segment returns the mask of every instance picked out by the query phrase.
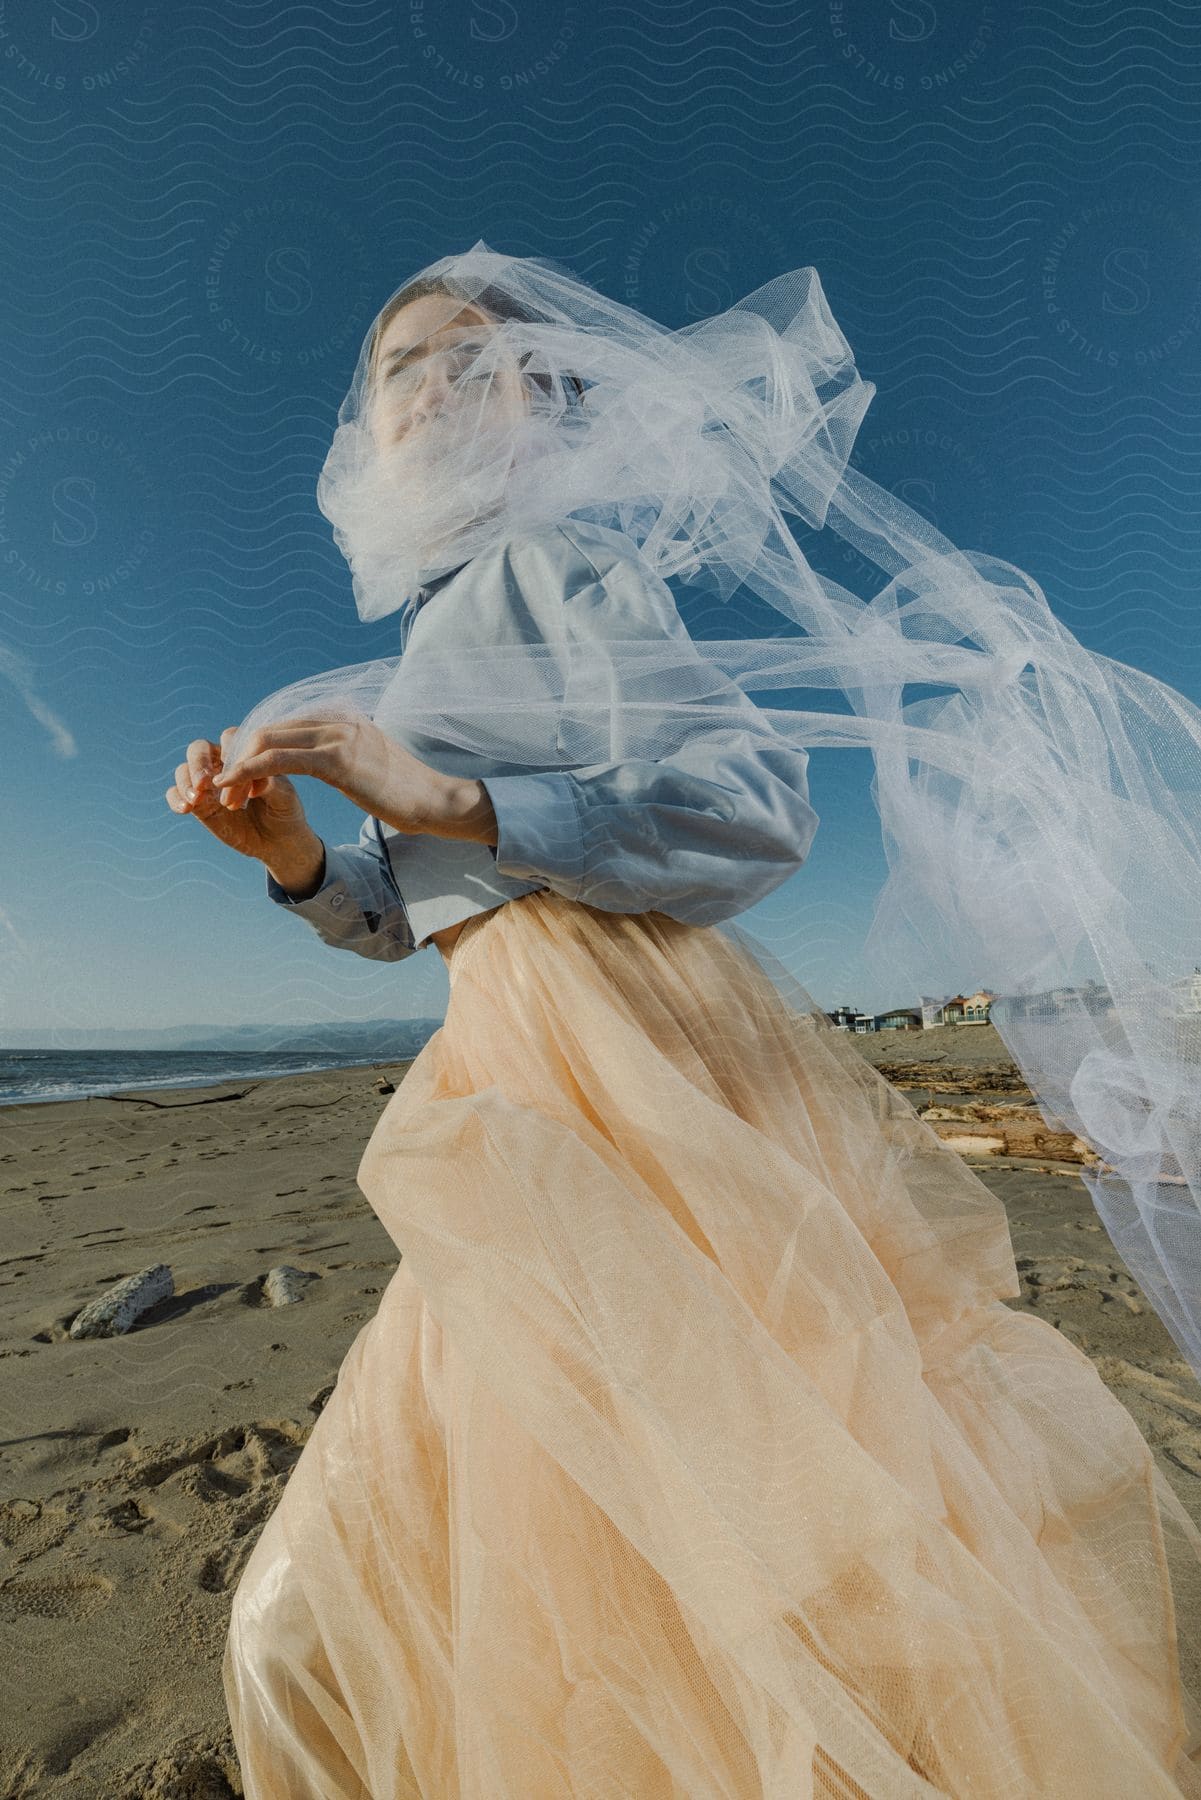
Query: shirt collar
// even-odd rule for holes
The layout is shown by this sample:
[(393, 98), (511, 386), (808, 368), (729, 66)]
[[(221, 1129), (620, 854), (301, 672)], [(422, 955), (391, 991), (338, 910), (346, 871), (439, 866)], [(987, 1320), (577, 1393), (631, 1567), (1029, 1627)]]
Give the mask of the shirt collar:
[(426, 597), (438, 590), (463, 568), (467, 566), (468, 558), (460, 563), (423, 583), (419, 593)]
[(466, 558), (464, 562), (427, 580), (406, 601), (401, 613), (402, 649), (405, 643), (414, 618), (422, 605), (465, 567), (470, 559)]

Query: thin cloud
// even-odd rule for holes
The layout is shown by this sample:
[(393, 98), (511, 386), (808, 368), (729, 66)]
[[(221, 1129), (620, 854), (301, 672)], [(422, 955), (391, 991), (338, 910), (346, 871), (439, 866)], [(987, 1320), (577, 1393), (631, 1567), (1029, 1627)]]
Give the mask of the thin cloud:
[(29, 713), (50, 734), (52, 746), (57, 755), (65, 759), (78, 755), (78, 746), (69, 728), (36, 693), (34, 683), (34, 667), (28, 658), (10, 646), (0, 642), (0, 678), (4, 678), (17, 690)]

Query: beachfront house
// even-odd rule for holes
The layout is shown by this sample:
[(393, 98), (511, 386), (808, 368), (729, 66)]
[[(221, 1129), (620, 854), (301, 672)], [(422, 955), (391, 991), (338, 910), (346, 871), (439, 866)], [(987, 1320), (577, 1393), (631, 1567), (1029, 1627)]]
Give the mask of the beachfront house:
[(995, 995), (989, 990), (981, 990), (971, 995), (963, 998), (962, 1022), (970, 1024), (979, 1023), (988, 1023), (991, 1002)]
[(1078, 1015), (1083, 1012), (1095, 1017), (1111, 1012), (1113, 1008), (1112, 997), (1104, 983), (1091, 979), (1078, 986), (1064, 986), (1042, 990), (1027, 994), (1012, 994), (1005, 996), (1012, 1018), (1053, 1018), (1061, 1014)]
[(964, 996), (957, 995), (939, 1002), (923, 1000), (921, 1014), (924, 1028), (931, 1028), (937, 1025), (952, 1025), (962, 1021), (967, 1002)]
[(897, 1008), (875, 1016), (875, 1028), (880, 1031), (891, 1030), (922, 1030), (922, 1016), (920, 1011), (906, 1008)]
[(832, 1025), (839, 1029), (852, 1029), (856, 1018), (861, 1016), (856, 1009), (849, 1006), (843, 1005), (835, 1008), (826, 1015)]

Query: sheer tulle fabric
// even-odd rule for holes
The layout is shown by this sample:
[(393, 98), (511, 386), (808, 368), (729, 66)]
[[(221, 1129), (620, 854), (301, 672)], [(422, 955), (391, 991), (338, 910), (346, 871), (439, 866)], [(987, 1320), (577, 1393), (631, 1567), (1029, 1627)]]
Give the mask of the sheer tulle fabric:
[[(887, 871), (862, 955), (885, 1003), (911, 1005), (985, 980), (997, 995), (990, 1015), (1053, 1126), (1082, 1134), (1104, 1160), (1088, 1186), (1108, 1233), (1201, 1379), (1201, 1017), (1185, 994), (1201, 945), (1201, 708), (1147, 673), (1088, 651), (1054, 615), (1039, 585), (1009, 562), (958, 547), (848, 460), (875, 386), (862, 378), (813, 268), (787, 271), (721, 313), (673, 332), (544, 259), (504, 256), (481, 243), (426, 267), (387, 302), (365, 341), (317, 490), (350, 567), (360, 617), (377, 621), (401, 607), (421, 583), (509, 538), (570, 517), (615, 529), (628, 539), (666, 626), (660, 641), (464, 645), (455, 659), (391, 657), (317, 673), (263, 698), (243, 722), (227, 754), (234, 758), (257, 725), (359, 711), (420, 758), (455, 773), (465, 751), (492, 774), (671, 756), (692, 734), (745, 725), (747, 695), (759, 705), (761, 730), (813, 753), (812, 785), (827, 854), (836, 855), (841, 821), (822, 810), (823, 751), (870, 748)], [(883, 574), (879, 590), (860, 597), (821, 569), (850, 546)], [(706, 630), (695, 639), (677, 617), (669, 580), (692, 585)], [(423, 311), (392, 305), (418, 279), (427, 298)], [(493, 323), (455, 326), (467, 305)]]
[(357, 1179), (403, 1256), (375, 1317), (360, 1334), (237, 1589), (223, 1678), (248, 1800), (617, 1800), (852, 1800), (950, 1795), (959, 1800), (1126, 1800), (1201, 1794), (1180, 1680), (1171, 1571), (1201, 1570), (1201, 1539), (1158, 1472), (1139, 1429), (1090, 1364), (1050, 1325), (1003, 1305), (1020, 1292), (1004, 1208), (745, 932), (592, 910), (540, 891), (469, 920), (452, 954), (449, 1012), (380, 1116)]

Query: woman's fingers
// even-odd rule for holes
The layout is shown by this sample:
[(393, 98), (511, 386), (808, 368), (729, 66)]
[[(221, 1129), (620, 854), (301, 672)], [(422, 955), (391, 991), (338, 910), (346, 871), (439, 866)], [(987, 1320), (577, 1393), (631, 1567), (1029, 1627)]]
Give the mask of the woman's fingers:
[(223, 770), (213, 778), (214, 788), (223, 799), (277, 775), (290, 774), (308, 774), (320, 776), (325, 766), (325, 760), (321, 753), (302, 749), (276, 748), (262, 751), (244, 758), (231, 768)]
[(220, 786), (220, 780), (228, 760), (229, 745), (238, 732), (239, 727), (229, 727), (222, 731), (216, 767), (212, 771), (213, 791), (224, 806), (231, 810), (242, 807), (252, 798), (262, 791), (263, 784), (239, 783), (234, 786)]
[(194, 811), (195, 803), (209, 794), (212, 776), (222, 768), (222, 747), (237, 729), (232, 727), (222, 733), (220, 746), (212, 740), (196, 739), (187, 745), (186, 759), (176, 767), (174, 786), (167, 791), (166, 797), (173, 810), (180, 812)]
[(337, 730), (327, 721), (288, 720), (280, 726), (261, 728), (251, 732), (236, 764), (226, 765), (226, 754), (240, 727), (228, 727), (221, 732), (219, 742), (197, 738), (187, 746), (186, 759), (175, 770), (175, 784), (165, 795), (173, 810), (185, 813), (194, 811), (198, 802), (216, 799), (229, 810), (239, 809), (266, 791), (273, 776), (300, 772), (328, 780), (333, 766), (332, 752), (338, 740)]
[[(196, 797), (195, 779), (189, 762), (185, 761), (177, 766), (174, 777), (175, 785), (167, 793), (168, 802), (178, 811), (190, 811)], [(178, 802), (178, 806), (172, 799), (172, 795)]]
[(193, 800), (205, 779), (211, 775), (214, 765), (221, 761), (218, 746), (210, 740), (196, 739), (188, 745), (186, 755), (186, 780), (180, 787), (186, 799)]
[[(347, 729), (344, 723), (327, 719), (306, 720), (302, 718), (291, 718), (269, 725), (257, 727), (249, 733), (240, 755), (236, 760), (239, 766), (246, 761), (247, 757), (267, 749), (316, 749), (328, 752), (345, 738)], [(223, 752), (226, 740), (232, 733), (222, 733)]]

